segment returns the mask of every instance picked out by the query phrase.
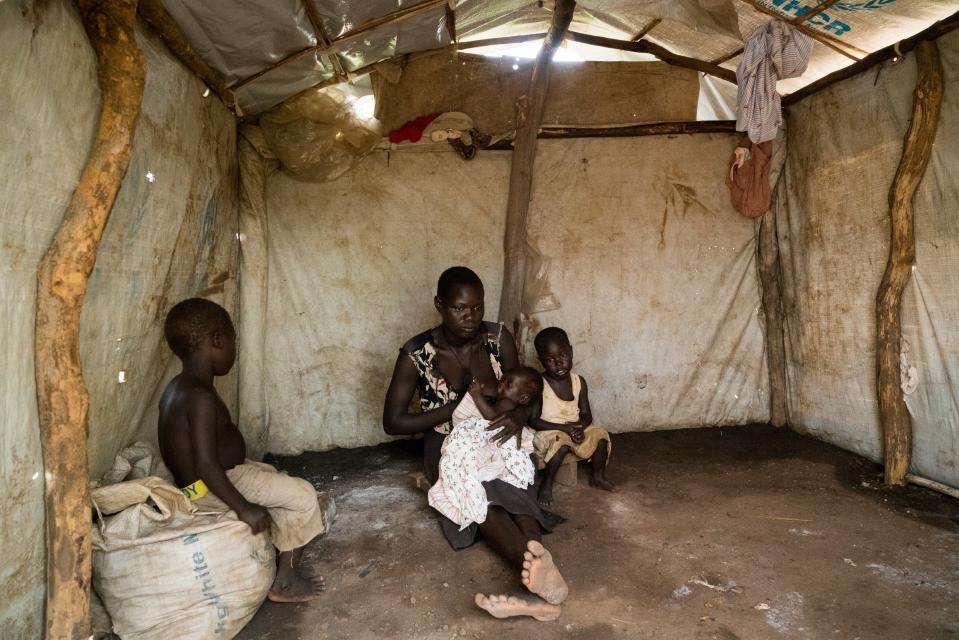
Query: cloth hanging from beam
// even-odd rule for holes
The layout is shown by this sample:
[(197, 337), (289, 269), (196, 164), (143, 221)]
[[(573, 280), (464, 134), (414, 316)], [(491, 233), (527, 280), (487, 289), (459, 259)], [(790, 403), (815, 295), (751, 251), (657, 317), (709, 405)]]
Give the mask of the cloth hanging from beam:
[(782, 123), (781, 100), (776, 88), (777, 80), (801, 76), (806, 69), (814, 40), (780, 20), (773, 20), (751, 32), (742, 59), (737, 69), (738, 96), (737, 107), (737, 130), (747, 132), (751, 141), (757, 144), (774, 139)]

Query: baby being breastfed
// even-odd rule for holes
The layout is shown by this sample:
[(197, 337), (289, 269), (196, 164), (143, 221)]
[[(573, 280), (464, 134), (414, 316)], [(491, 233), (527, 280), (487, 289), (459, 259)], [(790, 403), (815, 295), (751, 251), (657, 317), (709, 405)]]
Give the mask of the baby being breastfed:
[(531, 459), (533, 448), (533, 431), (523, 427), (519, 448), (514, 438), (500, 445), (489, 441), (494, 432), (487, 431), (491, 419), (520, 405), (526, 405), (541, 393), (542, 380), (538, 372), (527, 367), (519, 367), (504, 373), (497, 387), (497, 399), (494, 405), (482, 395), (482, 388), (474, 382), (452, 416), (453, 428), (443, 443), (438, 482), (429, 491), (429, 504), (463, 529), (473, 523), (485, 522), (488, 503), (483, 483), (499, 479), (524, 490), (534, 482), (535, 467)]

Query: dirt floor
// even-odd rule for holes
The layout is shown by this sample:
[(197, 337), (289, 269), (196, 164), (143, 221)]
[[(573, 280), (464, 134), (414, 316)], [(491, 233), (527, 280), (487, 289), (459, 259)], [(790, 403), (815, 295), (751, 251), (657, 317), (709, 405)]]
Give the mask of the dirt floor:
[(266, 604), (238, 638), (249, 640), (340, 639), (458, 639), (462, 638), (599, 639), (617, 638), (751, 640), (767, 638), (890, 639), (959, 638), (959, 502), (920, 488), (884, 490), (877, 465), (792, 431), (755, 426), (616, 435), (610, 476), (619, 486), (614, 494), (589, 488), (582, 469), (578, 488), (558, 487), (558, 510), (569, 521), (545, 538), (569, 584), (570, 594), (559, 620), (543, 624), (529, 619), (495, 620), (472, 604), (474, 592), (521, 593), (517, 571), (500, 560), (482, 543), (457, 553), (448, 548), (422, 492), (415, 489), (408, 475), (421, 467), (415, 441), (277, 459), (272, 462), (335, 495), (339, 513), (331, 535), (310, 545), (307, 559), (328, 581), (329, 589), (320, 600), (304, 605)]

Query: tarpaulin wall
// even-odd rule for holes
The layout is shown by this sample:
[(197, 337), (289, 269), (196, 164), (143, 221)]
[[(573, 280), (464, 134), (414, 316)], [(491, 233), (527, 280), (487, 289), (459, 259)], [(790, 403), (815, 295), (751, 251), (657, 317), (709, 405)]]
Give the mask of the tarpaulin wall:
[[(910, 54), (897, 64), (887, 62), (804, 100), (791, 108), (787, 166), (777, 197), (777, 224), (783, 270), (790, 422), (800, 430), (876, 460), (881, 459), (882, 447), (875, 387), (875, 296), (888, 258), (889, 224), (887, 197), (902, 150), (902, 142), (910, 120), (916, 76), (915, 55)], [(955, 486), (959, 485), (959, 198), (959, 32), (938, 39), (944, 72), (945, 92), (932, 159), (915, 198), (916, 267), (904, 295), (902, 313), (906, 380), (912, 367), (914, 383), (905, 397), (914, 429), (913, 472)]]
[[(768, 388), (755, 261), (754, 224), (731, 210), (722, 180), (735, 135), (701, 135), (601, 140), (540, 141), (530, 222), (530, 239), (537, 256), (528, 286), (533, 325), (560, 324), (569, 330), (576, 348), (577, 368), (588, 378), (596, 418), (615, 431), (742, 423), (768, 419)], [(270, 451), (287, 452), (367, 445), (387, 440), (381, 425), (382, 403), (399, 345), (439, 321), (432, 304), (436, 278), (447, 265), (468, 264), (477, 270), (487, 286), (487, 319), (496, 319), (502, 272), (502, 245), (510, 156), (505, 152), (482, 152), (471, 162), (427, 148), (422, 152), (376, 152), (338, 182), (318, 185), (298, 182), (279, 172), (268, 179), (269, 290), (266, 361)]]
[[(739, 137), (723, 134), (690, 136), (542, 141), (538, 147), (529, 232), (537, 263), (526, 286), (533, 325), (527, 335), (529, 341), (541, 327), (556, 325), (566, 329), (574, 346), (576, 369), (587, 378), (595, 420), (617, 432), (758, 422), (768, 420), (768, 377), (765, 360), (753, 222), (734, 212), (722, 181), (728, 155)], [(535, 355), (531, 343), (525, 352)]]
[[(162, 337), (162, 317), (173, 302), (200, 292), (234, 309), (236, 293), (236, 157), (234, 117), (213, 97), (202, 98), (203, 86), (154, 39), (141, 30), (137, 34), (147, 62), (147, 83), (129, 169), (104, 234), (82, 314), (81, 359), (91, 396), (89, 452), (92, 476), (100, 476), (119, 449), (143, 432), (154, 438), (157, 393), (173, 371)], [(42, 634), (44, 541), (43, 472), (38, 433), (33, 354), (36, 266), (60, 222), (90, 149), (100, 107), (94, 56), (75, 11), (68, 2), (2, 2), (0, 8), (0, 125), (0, 324), (3, 348), (0, 357), (0, 534), (0, 627), (3, 638), (38, 638)], [(235, 383), (228, 378), (220, 388), (229, 405), (235, 404)]]
[(448, 149), (440, 152), (375, 152), (342, 178), (332, 183), (314, 184), (297, 181), (278, 171), (267, 182), (267, 212), (269, 247), (268, 305), (265, 348), (266, 396), (269, 407), (269, 450), (280, 453), (369, 445), (389, 440), (382, 428), (383, 400), (399, 347), (416, 334), (439, 323), (433, 304), (437, 277), (448, 265), (469, 264), (485, 282), (487, 319), (496, 319), (502, 273), (502, 243), (509, 170), (509, 153), (483, 152), (468, 163)]

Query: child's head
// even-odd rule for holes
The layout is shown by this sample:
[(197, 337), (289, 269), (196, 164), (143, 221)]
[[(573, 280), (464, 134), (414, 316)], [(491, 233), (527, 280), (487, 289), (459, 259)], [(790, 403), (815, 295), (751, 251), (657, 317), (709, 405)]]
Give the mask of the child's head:
[(540, 373), (531, 367), (519, 366), (503, 373), (498, 386), (498, 395), (509, 399), (518, 405), (527, 405), (541, 395), (543, 382)]
[(539, 332), (534, 339), (534, 345), (539, 359), (546, 373), (553, 379), (564, 379), (568, 376), (573, 364), (573, 350), (567, 335), (563, 329), (556, 327), (549, 327)]
[(169, 347), (183, 361), (198, 357), (210, 359), (214, 374), (220, 376), (229, 372), (235, 362), (236, 354), (236, 332), (228, 312), (223, 307), (209, 300), (198, 298), (192, 298), (177, 303), (169, 312), (164, 323), (164, 334)]

